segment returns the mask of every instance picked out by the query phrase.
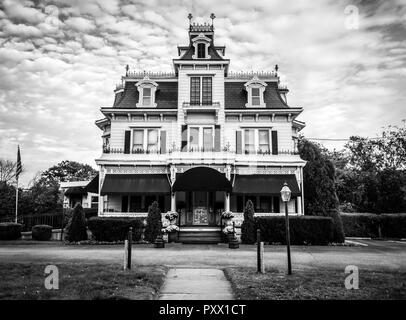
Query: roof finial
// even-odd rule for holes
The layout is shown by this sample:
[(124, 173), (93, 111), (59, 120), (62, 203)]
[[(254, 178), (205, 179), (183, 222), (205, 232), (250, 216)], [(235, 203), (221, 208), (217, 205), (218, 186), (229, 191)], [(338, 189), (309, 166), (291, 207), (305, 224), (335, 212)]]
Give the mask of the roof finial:
[(211, 27), (212, 27), (213, 30), (214, 28), (214, 20), (216, 17), (214, 13), (211, 13), (210, 17), (212, 21)]
[(279, 68), (277, 64), (275, 65), (275, 69), (276, 77), (279, 69)]
[(189, 13), (187, 17), (189, 20), (189, 27), (190, 31), (191, 29), (192, 22), (191, 21), (193, 17), (191, 13)]
[(129, 69), (129, 65), (127, 64), (125, 69), (126, 71), (126, 76), (128, 76)]

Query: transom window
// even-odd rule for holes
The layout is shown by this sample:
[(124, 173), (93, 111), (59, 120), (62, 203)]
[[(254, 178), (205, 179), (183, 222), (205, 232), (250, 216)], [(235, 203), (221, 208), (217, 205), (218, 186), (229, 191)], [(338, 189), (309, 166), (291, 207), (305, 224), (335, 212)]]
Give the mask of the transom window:
[(132, 153), (142, 153), (146, 151), (153, 153), (159, 151), (159, 129), (154, 128), (152, 129), (133, 129), (133, 136)]
[(188, 140), (189, 150), (194, 151), (214, 151), (214, 130), (213, 126), (190, 126), (189, 131)]
[(243, 145), (245, 154), (266, 153), (270, 153), (270, 129), (257, 129), (252, 128), (244, 130), (244, 141)]
[(201, 76), (203, 77), (191, 77), (190, 94), (190, 105), (212, 105), (212, 77)]

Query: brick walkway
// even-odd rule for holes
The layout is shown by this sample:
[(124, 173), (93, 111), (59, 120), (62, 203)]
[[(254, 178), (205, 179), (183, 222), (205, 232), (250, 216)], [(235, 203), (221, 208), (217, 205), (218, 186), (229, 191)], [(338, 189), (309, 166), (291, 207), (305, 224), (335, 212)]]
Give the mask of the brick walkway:
[(233, 295), (231, 286), (227, 279), (226, 279), (223, 271), (218, 269), (179, 268), (175, 268), (169, 270), (164, 284), (160, 293), (160, 300), (233, 300)]

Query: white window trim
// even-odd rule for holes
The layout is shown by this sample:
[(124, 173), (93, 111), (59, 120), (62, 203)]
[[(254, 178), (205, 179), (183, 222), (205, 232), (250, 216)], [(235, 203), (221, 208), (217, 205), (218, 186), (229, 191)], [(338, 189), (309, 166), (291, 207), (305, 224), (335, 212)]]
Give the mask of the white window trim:
[(242, 154), (245, 154), (245, 130), (254, 130), (254, 153), (252, 154), (258, 154), (259, 148), (259, 131), (267, 130), (268, 132), (269, 142), (269, 153), (272, 154), (272, 135), (271, 133), (272, 129), (270, 128), (263, 128), (245, 127), (243, 128), (242, 129)]
[(198, 128), (199, 130), (199, 147), (198, 145), (199, 151), (202, 150), (203, 146), (204, 146), (203, 139), (203, 129), (207, 128), (211, 128), (212, 130), (212, 148), (214, 151), (215, 141), (215, 126), (213, 125), (196, 125), (192, 124), (194, 125), (188, 125), (187, 132), (187, 146), (188, 152), (190, 149), (190, 129), (193, 128)]
[(134, 143), (134, 131), (143, 131), (143, 151), (146, 152), (147, 152), (148, 144), (148, 130), (154, 130), (158, 131), (158, 138), (157, 147), (158, 153), (160, 150), (160, 146), (161, 142), (160, 137), (161, 139), (161, 129), (157, 127), (142, 128), (140, 127), (133, 127), (131, 130), (130, 144), (131, 148), (131, 153), (133, 153)]
[[(155, 81), (151, 80), (148, 76), (146, 76), (141, 80), (139, 81), (135, 84), (138, 90), (139, 94), (139, 101), (136, 105), (137, 108), (155, 108), (158, 106), (155, 102), (155, 95), (158, 85)], [(151, 104), (149, 105), (144, 105), (143, 102), (143, 89), (145, 88), (150, 88), (151, 90)]]
[[(266, 104), (264, 101), (264, 92), (266, 88), (267, 84), (256, 76), (254, 76), (251, 80), (244, 84), (246, 90), (248, 94), (248, 100), (246, 104), (245, 103), (245, 107), (252, 108), (266, 108)], [(252, 89), (254, 88), (258, 88), (260, 92), (260, 104), (258, 105), (253, 105), (252, 102)]]
[[(196, 37), (192, 39), (193, 44), (192, 44), (194, 47), (194, 55), (192, 55), (192, 58), (195, 59), (199, 60), (204, 59), (209, 59), (212, 57), (208, 54), (208, 50), (211, 40), (211, 39), (207, 37), (202, 33)], [(203, 58), (198, 58), (198, 53), (197, 48), (199, 43), (203, 43), (205, 46), (205, 57)]]

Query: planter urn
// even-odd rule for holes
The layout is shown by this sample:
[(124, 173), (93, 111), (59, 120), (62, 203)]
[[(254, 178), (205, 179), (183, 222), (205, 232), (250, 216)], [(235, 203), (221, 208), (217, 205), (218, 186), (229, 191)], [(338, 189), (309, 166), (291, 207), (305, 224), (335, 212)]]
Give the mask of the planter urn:
[(155, 241), (154, 246), (156, 248), (165, 248), (165, 243), (163, 239), (162, 235), (161, 235), (157, 237)]

